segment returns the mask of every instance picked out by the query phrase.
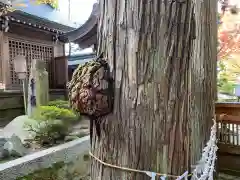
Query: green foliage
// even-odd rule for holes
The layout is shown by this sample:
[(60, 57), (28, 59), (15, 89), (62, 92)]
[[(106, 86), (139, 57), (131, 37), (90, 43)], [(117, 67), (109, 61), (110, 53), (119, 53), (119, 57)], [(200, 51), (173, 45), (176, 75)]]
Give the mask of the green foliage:
[(35, 171), (27, 175), (25, 175), (16, 179), (17, 180), (68, 180), (66, 179), (73, 180), (88, 180), (89, 178), (89, 173), (90, 157), (88, 153), (88, 151), (87, 151), (77, 155), (75, 158), (68, 162), (60, 161), (53, 164), (49, 167), (47, 168), (43, 168)]
[(218, 64), (218, 76), (217, 80), (218, 92), (225, 93), (231, 95), (233, 95), (234, 92), (235, 84), (232, 80), (231, 82), (229, 76), (226, 71), (226, 67), (224, 63), (221, 61), (219, 61)]
[(63, 162), (60, 162), (56, 163), (51, 167), (43, 169), (36, 171), (35, 172), (23, 177), (17, 178), (17, 180), (57, 180), (58, 176), (58, 171), (62, 168), (64, 167), (65, 163)]
[(64, 138), (68, 133), (71, 122), (78, 120), (78, 116), (75, 113), (68, 109), (61, 108), (54, 106), (39, 106), (34, 112), (32, 118), (36, 120), (36, 123), (26, 124), (26, 127), (28, 130), (36, 133), (36, 137), (34, 139), (36, 142), (42, 145), (49, 145), (56, 144), (57, 139), (58, 140), (63, 140)]
[(51, 5), (54, 9), (57, 9), (58, 8), (58, 4), (59, 4), (58, 0), (33, 0), (37, 3), (35, 4), (47, 4)]
[(218, 91), (222, 93), (227, 93), (225, 94), (233, 95), (234, 91), (235, 85), (233, 82), (229, 81), (225, 78), (221, 78), (218, 83), (219, 85)]
[(75, 114), (78, 118), (79, 120), (80, 118), (80, 113), (74, 110), (70, 107), (70, 105), (69, 101), (59, 100), (53, 100), (55, 101), (50, 101), (48, 104), (48, 106), (55, 106), (59, 108), (62, 108), (70, 110), (74, 113), (75, 113)]
[(217, 65), (219, 73), (227, 71), (226, 70), (226, 66), (223, 61), (218, 61)]
[[(18, 2), (12, 1), (14, 2), (10, 2), (12, 3), (8, 5), (6, 4), (2, 7), (0, 13), (1, 11), (2, 15), (4, 15), (10, 12), (12, 12), (16, 10), (19, 10), (19, 7), (26, 7), (28, 6), (27, 3), (23, 2)], [(35, 5), (46, 4), (50, 5), (53, 9), (58, 9), (59, 5), (59, 4), (58, 0), (32, 0), (29, 2)]]
[(69, 120), (67, 121), (77, 120), (78, 118), (75, 113), (68, 109), (61, 108), (54, 106), (39, 106), (41, 107), (37, 108), (33, 115), (33, 118), (39, 120), (57, 120), (55, 119), (62, 120)]
[(46, 121), (38, 123), (37, 126), (33, 126), (29, 125), (29, 130), (35, 132), (36, 134), (34, 141), (44, 146), (48, 146), (54, 144), (56, 144), (58, 140), (63, 140), (66, 135), (68, 134), (69, 126), (69, 125), (60, 120), (48, 120), (50, 121)]
[(217, 17), (218, 21), (222, 20), (221, 19), (221, 14), (219, 13), (218, 12)]
[(68, 101), (60, 100), (53, 100), (55, 101), (50, 101), (48, 104), (48, 106), (55, 106), (59, 108), (70, 109), (71, 109), (70, 106), (69, 102)]

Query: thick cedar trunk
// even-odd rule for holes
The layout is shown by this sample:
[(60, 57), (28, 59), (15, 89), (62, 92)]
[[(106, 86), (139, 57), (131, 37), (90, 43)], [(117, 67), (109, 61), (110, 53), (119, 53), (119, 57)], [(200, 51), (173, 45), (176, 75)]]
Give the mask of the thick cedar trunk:
[[(98, 53), (103, 52), (110, 65), (115, 82), (115, 92), (114, 113), (102, 119), (101, 131), (101, 137), (98, 143), (95, 131), (94, 134), (92, 148), (93, 154), (108, 163), (131, 168), (179, 175), (192, 167), (200, 157), (202, 148), (208, 138), (214, 112), (216, 62), (216, 2), (209, 0), (197, 1), (191, 0), (166, 0), (100, 0), (100, 14), (98, 37)], [(107, 167), (102, 165), (93, 159), (91, 170), (91, 180), (144, 180), (150, 179), (145, 174), (131, 173)]]

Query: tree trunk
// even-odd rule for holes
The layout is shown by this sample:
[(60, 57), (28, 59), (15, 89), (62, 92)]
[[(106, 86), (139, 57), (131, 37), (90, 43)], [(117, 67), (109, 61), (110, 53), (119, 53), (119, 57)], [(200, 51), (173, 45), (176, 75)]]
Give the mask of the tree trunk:
[[(114, 109), (112, 114), (102, 118), (101, 136), (98, 142), (95, 131), (93, 135), (92, 153), (105, 162), (115, 165), (148, 171), (152, 171), (169, 174), (180, 175), (191, 168), (200, 158), (202, 148), (209, 137), (210, 129), (215, 111), (214, 107), (216, 86), (216, 43), (217, 23), (216, 2), (209, 0), (161, 0), (100, 0), (100, 16), (98, 34), (98, 53), (103, 52), (109, 63), (115, 82)], [(146, 174), (134, 173), (107, 167), (93, 159), (91, 169), (91, 180), (146, 180), (150, 179)]]

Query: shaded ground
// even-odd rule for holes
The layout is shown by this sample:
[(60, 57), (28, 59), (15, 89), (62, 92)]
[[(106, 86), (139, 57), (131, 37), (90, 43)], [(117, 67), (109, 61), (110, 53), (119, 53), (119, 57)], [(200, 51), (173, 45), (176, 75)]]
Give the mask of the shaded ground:
[(240, 176), (235, 176), (229, 175), (222, 173), (220, 173), (219, 176), (219, 180), (240, 180)]
[(10, 121), (8, 120), (0, 119), (0, 128), (2, 128), (6, 126)]

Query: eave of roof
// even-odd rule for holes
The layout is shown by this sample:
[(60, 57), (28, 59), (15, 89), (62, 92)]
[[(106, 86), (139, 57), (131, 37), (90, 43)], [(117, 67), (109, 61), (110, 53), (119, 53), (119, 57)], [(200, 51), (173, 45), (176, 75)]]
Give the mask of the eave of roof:
[(79, 54), (70, 56), (68, 59), (68, 61), (81, 60), (90, 58), (94, 58), (96, 55), (96, 53), (86, 53), (82, 54)]
[[(34, 7), (31, 5), (27, 8), (29, 9), (24, 8), (17, 10), (7, 13), (6, 15), (1, 17), (1, 20), (4, 21), (6, 20), (10, 22), (8, 23), (15, 23), (30, 26), (33, 28), (37, 28), (47, 32), (53, 32), (51, 33), (61, 34), (65, 32), (71, 31), (75, 29), (77, 29), (76, 28), (66, 25), (57, 22), (52, 20), (54, 18), (44, 18), (47, 16), (43, 16), (32, 13), (31, 12), (29, 8)], [(37, 8), (39, 12), (43, 11), (48, 7), (47, 9), (53, 9), (50, 5), (46, 4), (45, 7), (43, 4), (40, 8), (40, 6), (35, 7)], [(1, 2), (0, 3), (0, 7), (2, 7), (7, 6), (7, 5)], [(48, 11), (48, 13), (51, 12), (52, 11)], [(52, 13), (48, 14), (50, 15)], [(54, 13), (55, 15), (57, 14), (55, 13)]]
[(79, 64), (83, 64), (90, 61), (91, 60), (92, 60), (96, 57), (96, 53), (87, 53), (85, 54), (74, 55), (69, 57), (68, 58), (68, 66), (78, 66)]
[(4, 16), (7, 17), (8, 17), (9, 21), (15, 23), (17, 23), (30, 26), (34, 28), (38, 28), (43, 30), (55, 33), (61, 34), (70, 30), (74, 30), (75, 28), (63, 25), (56, 22), (33, 15), (19, 10), (17, 10), (6, 15)]

